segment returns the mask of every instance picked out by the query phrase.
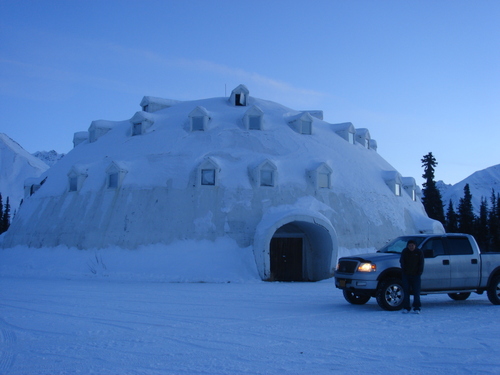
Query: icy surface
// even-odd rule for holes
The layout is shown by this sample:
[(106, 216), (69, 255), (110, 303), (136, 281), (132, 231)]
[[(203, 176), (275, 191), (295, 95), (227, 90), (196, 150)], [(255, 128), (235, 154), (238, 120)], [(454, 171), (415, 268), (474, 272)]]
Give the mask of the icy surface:
[[(148, 248), (137, 251), (114, 249), (87, 251), (72, 249), (29, 249), (21, 247), (0, 251), (0, 373), (5, 374), (232, 374), (438, 374), (497, 374), (500, 367), (500, 327), (497, 323), (499, 307), (490, 304), (486, 296), (472, 295), (467, 301), (453, 301), (445, 295), (422, 297), (423, 313), (419, 315), (382, 311), (373, 299), (363, 306), (349, 305), (331, 280), (313, 283), (270, 283), (260, 281), (245, 252), (240, 259), (222, 257), (230, 244), (219, 243), (221, 256), (213, 259), (213, 252), (203, 252), (206, 243), (186, 243), (192, 257), (192, 268), (178, 268), (185, 253), (167, 249), (162, 262), (160, 249)], [(205, 276), (215, 281), (211, 283), (196, 282), (205, 263)], [(232, 263), (232, 269), (213, 267), (217, 263)], [(349, 253), (364, 252), (368, 249), (358, 249)], [(344, 248), (340, 255), (348, 254)]]

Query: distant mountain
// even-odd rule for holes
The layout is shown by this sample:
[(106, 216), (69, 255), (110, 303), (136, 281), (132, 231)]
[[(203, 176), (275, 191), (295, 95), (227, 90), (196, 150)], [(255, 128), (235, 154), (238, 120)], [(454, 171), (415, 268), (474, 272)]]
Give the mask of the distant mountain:
[(38, 177), (50, 167), (47, 164), (38, 158), (32, 155), (22, 148), (19, 144), (3, 133), (0, 133), (0, 191), (4, 203), (9, 196), (11, 208), (13, 211), (17, 209), (20, 202), (24, 196), (24, 180), (31, 177)]
[(500, 164), (488, 168), (476, 172), (458, 183), (454, 185), (447, 185), (442, 181), (438, 181), (436, 184), (441, 193), (444, 206), (445, 206), (445, 214), (451, 199), (453, 203), (455, 210), (458, 208), (460, 198), (463, 198), (465, 185), (468, 184), (472, 195), (472, 203), (476, 214), (478, 214), (481, 202), (481, 197), (486, 197), (489, 207), (492, 205), (490, 200), (493, 188), (496, 194), (500, 193)]
[(60, 154), (53, 150), (49, 151), (38, 151), (32, 154), (34, 156), (41, 160), (51, 167), (62, 158), (66, 154)]

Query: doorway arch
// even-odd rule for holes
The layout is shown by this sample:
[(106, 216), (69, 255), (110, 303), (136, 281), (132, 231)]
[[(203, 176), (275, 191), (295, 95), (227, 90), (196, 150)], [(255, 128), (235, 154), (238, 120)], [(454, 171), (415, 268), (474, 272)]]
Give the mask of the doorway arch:
[(338, 245), (336, 232), (328, 219), (319, 213), (310, 211), (293, 214), (287, 213), (267, 215), (258, 226), (254, 240), (254, 254), (260, 275), (263, 280), (290, 281), (316, 281), (332, 277), (332, 260), (336, 261), (338, 250)]

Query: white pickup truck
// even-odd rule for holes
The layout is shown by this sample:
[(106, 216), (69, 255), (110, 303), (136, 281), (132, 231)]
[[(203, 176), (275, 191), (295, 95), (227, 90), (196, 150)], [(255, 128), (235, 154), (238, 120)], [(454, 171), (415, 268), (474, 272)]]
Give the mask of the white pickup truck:
[(425, 262), (421, 286), (421, 295), (440, 293), (448, 294), (453, 300), (466, 300), (472, 292), (480, 294), (486, 291), (490, 302), (496, 305), (500, 305), (500, 253), (481, 253), (474, 238), (465, 234), (441, 234), (437, 235), (413, 235), (398, 237), (376, 252), (340, 258), (335, 271), (335, 286), (343, 291), (344, 298), (351, 304), (366, 304), (371, 297), (375, 297), (380, 307), (388, 311), (401, 310), (404, 296), (401, 280), (400, 255), (409, 240), (414, 240), (419, 248), (424, 252)]

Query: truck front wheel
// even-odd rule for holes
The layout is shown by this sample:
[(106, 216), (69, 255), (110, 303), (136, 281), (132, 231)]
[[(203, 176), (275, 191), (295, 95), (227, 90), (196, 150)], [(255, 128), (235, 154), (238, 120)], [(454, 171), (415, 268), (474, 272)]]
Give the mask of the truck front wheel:
[(351, 291), (345, 290), (344, 288), (343, 293), (344, 297), (346, 301), (352, 304), (359, 305), (365, 304), (370, 300), (371, 296), (369, 295), (357, 294)]
[(381, 282), (377, 291), (376, 298), (378, 305), (383, 309), (389, 311), (394, 311), (402, 309), (404, 297), (404, 292), (401, 280), (395, 279), (389, 279)]
[(490, 285), (488, 287), (487, 292), (488, 298), (492, 304), (496, 305), (500, 305), (500, 275), (497, 275), (492, 278)]

